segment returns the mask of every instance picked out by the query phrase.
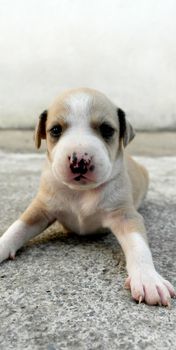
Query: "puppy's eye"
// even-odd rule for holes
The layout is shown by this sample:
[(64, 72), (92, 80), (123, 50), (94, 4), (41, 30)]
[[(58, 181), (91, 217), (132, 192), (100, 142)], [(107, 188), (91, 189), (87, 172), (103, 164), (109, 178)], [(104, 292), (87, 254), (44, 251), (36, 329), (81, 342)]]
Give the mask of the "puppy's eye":
[(50, 131), (50, 135), (53, 137), (57, 137), (56, 138), (60, 137), (62, 133), (62, 129), (61, 125), (57, 124), (59, 125), (54, 126)]
[(99, 127), (100, 132), (102, 136), (105, 140), (109, 140), (114, 134), (115, 131), (114, 128), (107, 123), (103, 122), (105, 123), (102, 123)]

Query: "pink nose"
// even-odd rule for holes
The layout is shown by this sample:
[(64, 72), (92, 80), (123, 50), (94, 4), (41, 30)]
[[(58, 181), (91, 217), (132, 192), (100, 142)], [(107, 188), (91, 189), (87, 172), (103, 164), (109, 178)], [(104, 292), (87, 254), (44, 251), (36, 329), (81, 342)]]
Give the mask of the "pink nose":
[(70, 157), (69, 155), (68, 158), (70, 165), (70, 169), (73, 174), (77, 174), (84, 175), (90, 171), (91, 172), (93, 172), (95, 167), (92, 163), (92, 157), (90, 156), (86, 153), (82, 154), (74, 152), (73, 153)]

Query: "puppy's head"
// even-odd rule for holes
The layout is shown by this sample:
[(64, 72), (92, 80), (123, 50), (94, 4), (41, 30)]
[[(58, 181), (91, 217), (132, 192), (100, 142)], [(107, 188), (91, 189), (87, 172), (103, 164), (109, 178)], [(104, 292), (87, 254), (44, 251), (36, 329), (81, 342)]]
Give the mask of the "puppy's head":
[(120, 150), (130, 142), (134, 136), (134, 132), (131, 125), (127, 121), (125, 117), (125, 113), (114, 105), (108, 98), (101, 93), (97, 91), (89, 89), (77, 89), (75, 90), (70, 90), (59, 97), (49, 109), (41, 114), (35, 133), (35, 139), (36, 147), (39, 148), (41, 143), (41, 139), (46, 139), (48, 156), (54, 176), (61, 182), (73, 189), (84, 189), (94, 188), (106, 182), (110, 178)]

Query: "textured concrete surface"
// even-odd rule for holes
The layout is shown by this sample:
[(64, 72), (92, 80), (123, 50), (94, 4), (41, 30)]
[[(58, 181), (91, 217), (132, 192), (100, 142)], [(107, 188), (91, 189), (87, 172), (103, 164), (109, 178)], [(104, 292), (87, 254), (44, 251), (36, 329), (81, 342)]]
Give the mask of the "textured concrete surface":
[[(144, 304), (139, 305), (131, 300), (129, 292), (122, 287), (126, 276), (124, 257), (120, 247), (112, 234), (93, 238), (81, 238), (73, 235), (63, 234), (59, 226), (55, 225), (39, 237), (31, 242), (18, 253), (15, 261), (4, 262), (0, 267), (0, 349), (36, 350), (40, 349), (53, 350), (113, 350), (120, 349), (131, 350), (176, 349), (176, 300), (172, 300), (172, 308), (150, 307)], [(154, 260), (158, 270), (176, 286), (176, 262), (175, 258), (176, 244), (176, 227), (175, 223), (176, 195), (175, 181), (176, 177), (176, 157), (161, 157), (157, 158), (143, 157), (136, 157), (149, 168), (151, 179), (149, 194), (140, 210), (145, 219)], [(25, 208), (36, 193), (44, 156), (33, 154), (17, 154), (5, 153), (0, 151), (0, 235), (12, 223)]]

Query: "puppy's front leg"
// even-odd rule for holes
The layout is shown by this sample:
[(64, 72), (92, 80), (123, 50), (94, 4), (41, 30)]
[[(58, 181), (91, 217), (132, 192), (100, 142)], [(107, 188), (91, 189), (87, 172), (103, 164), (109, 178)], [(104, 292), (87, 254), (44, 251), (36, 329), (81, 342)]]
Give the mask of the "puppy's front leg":
[(40, 233), (46, 228), (54, 221), (44, 205), (39, 198), (36, 197), (32, 203), (16, 222), (14, 222), (2, 236), (0, 239), (0, 262), (6, 259), (15, 257), (16, 251), (20, 248), (29, 240)]
[(132, 297), (138, 302), (144, 301), (149, 304), (152, 305), (158, 304), (168, 306), (170, 305), (170, 298), (176, 296), (176, 294), (172, 285), (160, 275), (156, 272), (153, 262), (151, 253), (147, 241), (142, 217), (134, 209), (124, 210), (125, 209), (114, 212), (109, 217), (106, 224), (112, 231), (117, 238), (125, 254), (127, 266), (128, 277), (126, 281), (125, 286), (131, 290)]

